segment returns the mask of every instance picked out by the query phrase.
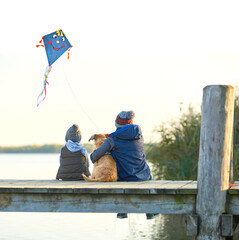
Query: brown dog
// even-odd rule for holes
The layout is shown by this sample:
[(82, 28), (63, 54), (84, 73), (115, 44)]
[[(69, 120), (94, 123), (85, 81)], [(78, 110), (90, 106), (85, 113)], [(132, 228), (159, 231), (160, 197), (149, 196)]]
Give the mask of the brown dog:
[[(94, 168), (92, 173), (91, 178), (86, 177), (83, 173), (82, 175), (83, 177), (86, 181), (93, 182), (113, 182), (117, 181), (117, 169), (116, 164), (112, 156), (107, 154), (107, 155), (102, 156), (99, 160), (94, 163)], [(107, 138), (110, 135), (106, 134), (95, 134), (88, 140), (94, 140), (94, 143), (95, 149), (99, 148)]]

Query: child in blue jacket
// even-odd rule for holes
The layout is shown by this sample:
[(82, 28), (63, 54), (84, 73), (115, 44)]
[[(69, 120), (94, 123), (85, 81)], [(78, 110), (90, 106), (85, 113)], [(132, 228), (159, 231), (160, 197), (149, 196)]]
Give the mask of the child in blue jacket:
[[(133, 119), (136, 114), (132, 111), (121, 111), (117, 116), (115, 123), (117, 130), (109, 135), (109, 136), (100, 147), (93, 152), (90, 157), (92, 162), (94, 163), (106, 153), (109, 151), (116, 162), (118, 175), (118, 181), (141, 181), (152, 180), (151, 172), (149, 167), (146, 161), (144, 151), (144, 141), (141, 129), (139, 125), (133, 124)], [(117, 218), (127, 218), (127, 213), (118, 213)], [(147, 214), (147, 219), (152, 219), (159, 214)]]

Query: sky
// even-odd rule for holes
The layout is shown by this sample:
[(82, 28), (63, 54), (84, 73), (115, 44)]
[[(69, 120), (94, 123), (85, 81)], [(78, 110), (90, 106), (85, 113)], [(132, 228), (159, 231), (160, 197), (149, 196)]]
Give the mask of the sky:
[[(36, 144), (64, 144), (65, 133), (72, 124), (78, 124), (82, 133), (82, 142), (86, 143), (92, 134), (113, 132), (115, 128), (114, 122), (118, 113), (123, 110), (135, 110), (134, 124), (140, 124), (146, 142), (155, 141), (159, 138), (154, 131), (158, 126), (176, 119), (181, 116), (180, 106), (185, 113), (190, 103), (198, 111), (200, 111), (203, 88), (208, 85), (219, 84), (237, 86), (239, 79), (239, 26), (238, 1), (232, 1), (156, 0), (92, 0), (44, 1), (10, 0), (1, 2), (0, 29), (1, 33), (0, 44), (0, 112), (1, 116), (0, 133), (0, 146), (16, 146)], [(37, 98), (43, 87), (44, 73), (48, 63), (44, 48), (35, 48), (42, 36), (60, 29), (63, 30), (73, 47), (70, 52), (70, 59), (64, 54), (52, 65), (46, 99), (37, 107)]]

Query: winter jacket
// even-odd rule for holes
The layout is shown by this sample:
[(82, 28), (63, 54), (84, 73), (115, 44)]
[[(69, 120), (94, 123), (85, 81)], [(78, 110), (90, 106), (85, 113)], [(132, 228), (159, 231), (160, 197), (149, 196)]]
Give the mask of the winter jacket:
[(123, 127), (110, 134), (110, 135), (105, 141), (100, 148), (96, 149), (91, 155), (91, 159), (93, 163), (96, 161), (107, 152), (111, 152), (111, 154), (115, 161), (116, 161), (118, 174), (118, 181), (142, 181), (151, 179), (151, 174), (150, 169), (146, 161), (144, 151), (144, 142), (141, 130), (141, 128), (137, 125), (130, 124)]
[(87, 164), (86, 157), (82, 154), (81, 150), (73, 152), (69, 150), (65, 145), (61, 150), (60, 161), (60, 166), (57, 173), (56, 179), (61, 179), (66, 181), (73, 180), (71, 181), (78, 180), (83, 180), (82, 173), (83, 173), (87, 176), (91, 175), (90, 174)]

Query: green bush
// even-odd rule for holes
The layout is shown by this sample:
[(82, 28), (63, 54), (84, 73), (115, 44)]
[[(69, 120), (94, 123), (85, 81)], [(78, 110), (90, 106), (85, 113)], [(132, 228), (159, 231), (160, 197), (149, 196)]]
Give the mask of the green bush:
[(190, 179), (195, 180), (197, 173), (197, 166), (199, 151), (200, 128), (201, 116), (198, 112), (197, 114), (193, 108), (194, 107), (189, 106), (187, 113), (182, 114), (181, 118), (177, 121), (171, 122), (167, 128), (163, 123), (159, 128), (155, 130), (160, 136), (160, 143), (155, 143), (149, 144), (146, 149), (147, 158), (153, 165), (153, 174), (155, 178), (160, 179), (183, 180)]
[[(160, 135), (160, 142), (148, 144), (145, 151), (147, 158), (153, 165), (153, 172), (154, 178), (159, 179), (184, 180), (197, 180), (197, 166), (199, 155), (200, 130), (201, 118), (201, 114), (196, 112), (190, 105), (186, 114), (185, 112), (179, 119), (169, 123), (167, 127), (162, 123), (155, 131)], [(233, 175), (234, 180), (239, 180), (239, 96), (235, 96), (234, 115), (233, 140), (234, 141), (233, 148), (233, 158), (234, 160)]]

